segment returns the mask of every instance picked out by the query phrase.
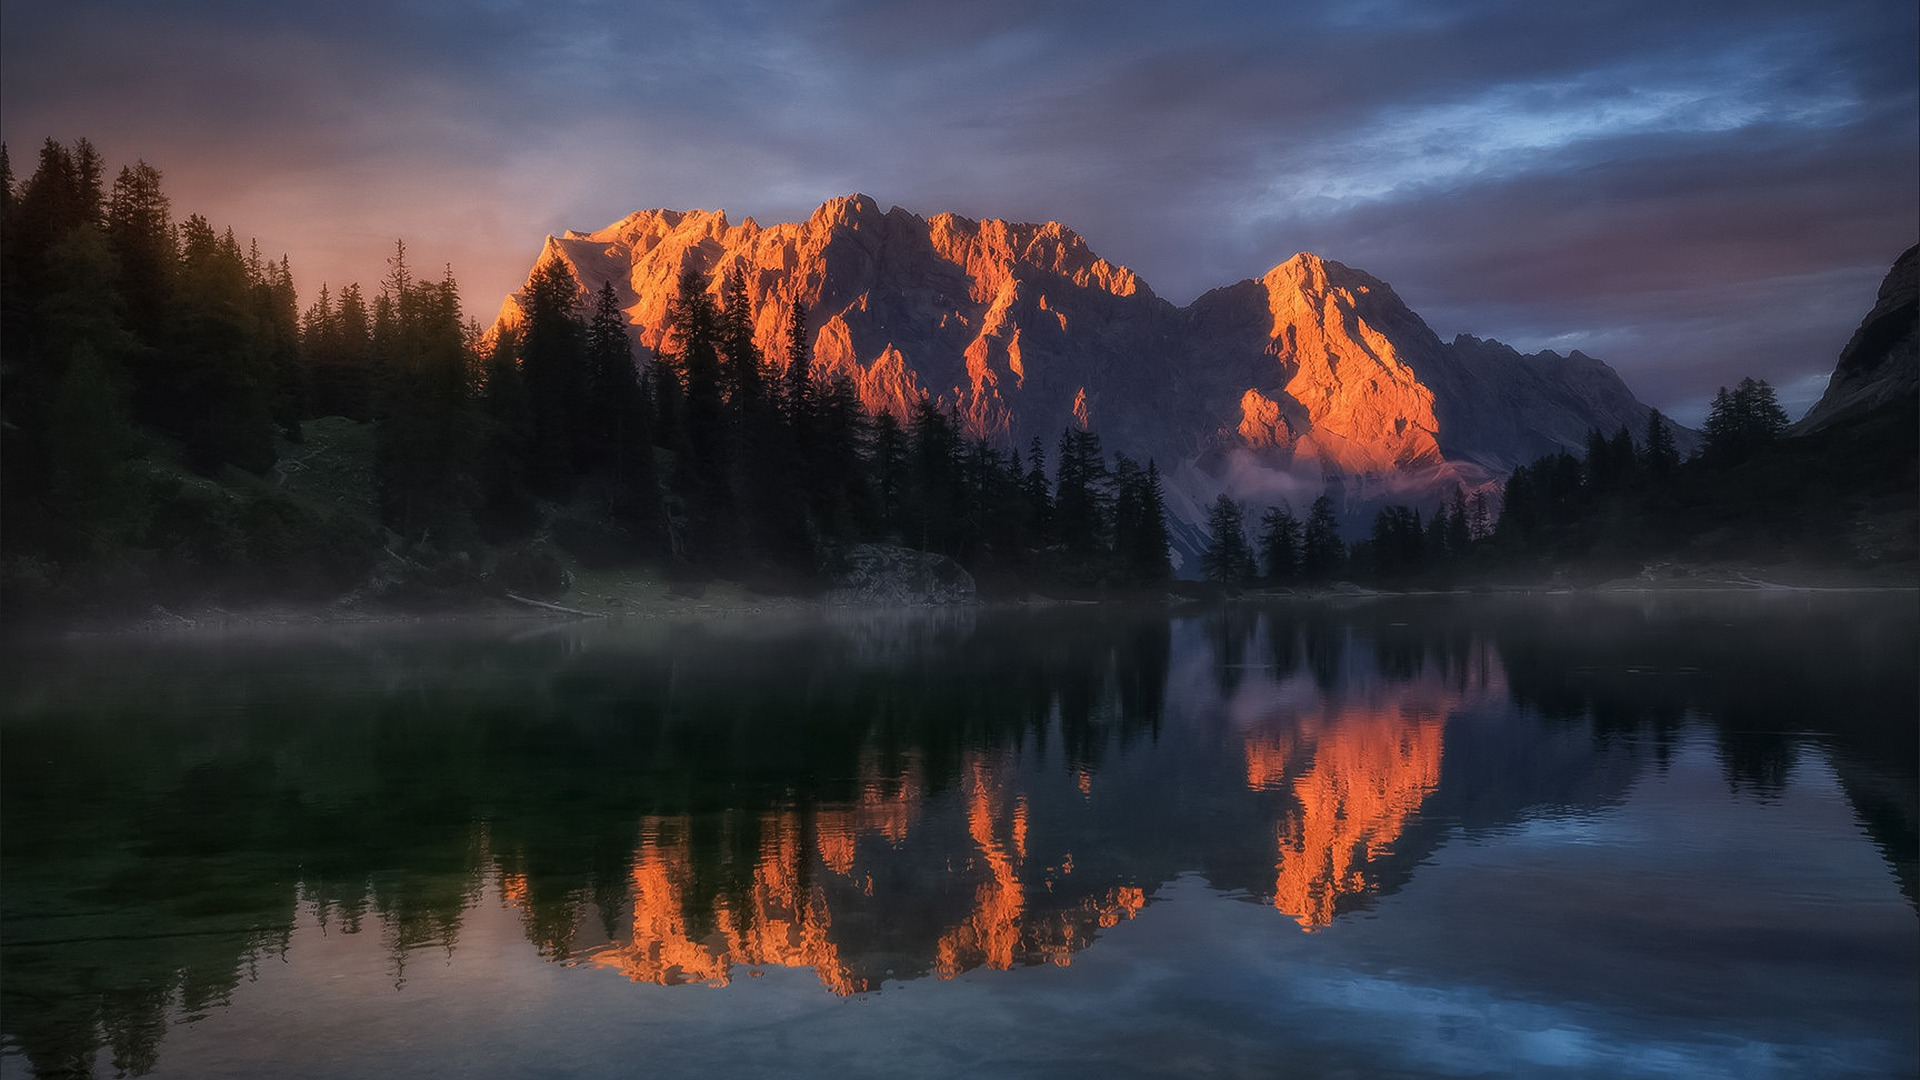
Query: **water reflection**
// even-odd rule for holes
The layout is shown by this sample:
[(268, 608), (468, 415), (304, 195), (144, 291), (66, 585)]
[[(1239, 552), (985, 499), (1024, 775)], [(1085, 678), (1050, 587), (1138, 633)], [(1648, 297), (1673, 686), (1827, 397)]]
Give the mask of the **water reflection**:
[(477, 903), (497, 893), (542, 956), (658, 985), (724, 985), (777, 968), (808, 969), (831, 994), (861, 995), (894, 981), (1071, 962), (1103, 932), (1138, 915), (1167, 883), (1193, 871), (1314, 931), (1403, 888), (1447, 838), (1611, 806), (1668, 756), (1687, 723), (1711, 723), (1732, 797), (1770, 799), (1807, 753), (1830, 763), (1911, 901), (1914, 895), (1914, 613), (1900, 601), (1765, 609), (1762, 602), (1446, 601), (1215, 610), (1189, 616), (1064, 612), (756, 628), (561, 628), (513, 642), (482, 630), (430, 635), (371, 632), (258, 641), (95, 641), (11, 652), (3, 717), (4, 1007), (5, 1046), (43, 1076), (88, 1074), (102, 1052), (124, 1074), (152, 1071), (169, 1024), (218, 1008), (309, 922), (332, 934), (380, 928), (398, 986), (421, 949), (456, 950)]

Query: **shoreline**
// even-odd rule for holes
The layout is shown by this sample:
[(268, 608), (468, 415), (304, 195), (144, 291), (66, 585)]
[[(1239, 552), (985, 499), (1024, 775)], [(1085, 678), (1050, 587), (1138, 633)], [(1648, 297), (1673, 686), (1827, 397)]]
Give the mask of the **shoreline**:
[(989, 598), (960, 603), (852, 604), (815, 597), (755, 593), (736, 582), (717, 581), (694, 589), (669, 585), (642, 571), (593, 576), (552, 601), (512, 595), (439, 608), (410, 609), (324, 603), (205, 604), (176, 610), (154, 603), (144, 613), (110, 616), (55, 612), (20, 621), (5, 619), (0, 635), (9, 640), (184, 635), (312, 629), (435, 627), (527, 629), (586, 623), (786, 623), (839, 616), (910, 616), (1101, 606), (1163, 609), (1169, 612), (1228, 604), (1359, 602), (1409, 598), (1493, 598), (1563, 596), (1625, 597), (1694, 594), (1763, 595), (1819, 595), (1920, 593), (1920, 575), (1794, 567), (1787, 573), (1766, 573), (1780, 568), (1724, 567), (1650, 567), (1639, 575), (1595, 581), (1501, 582), (1444, 587), (1385, 588), (1344, 582), (1306, 588), (1258, 589), (1211, 596), (1181, 595), (1058, 598), (1035, 594), (1022, 598)]

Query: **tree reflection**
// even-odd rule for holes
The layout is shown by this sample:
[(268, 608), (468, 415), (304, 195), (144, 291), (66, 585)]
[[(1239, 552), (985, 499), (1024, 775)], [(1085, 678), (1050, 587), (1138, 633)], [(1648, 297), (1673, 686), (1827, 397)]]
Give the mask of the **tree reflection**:
[(130, 1075), (152, 1070), (168, 1023), (220, 1005), (303, 924), (381, 935), (398, 985), (417, 949), (455, 947), (475, 905), (492, 898), (518, 912), (527, 940), (548, 959), (610, 967), (647, 984), (720, 983), (771, 965), (810, 969), (832, 993), (865, 993), (891, 980), (1060, 963), (1149, 903), (1158, 885), (1188, 871), (1271, 904), (1310, 930), (1404, 886), (1450, 828), (1501, 827), (1544, 808), (1608, 806), (1696, 720), (1712, 724), (1730, 784), (1741, 797), (1779, 793), (1804, 754), (1810, 717), (1828, 718), (1821, 749), (1913, 897), (1914, 619), (1879, 607), (1794, 612), (1815, 633), (1776, 633), (1764, 618), (1589, 600), (1223, 607), (1188, 617), (1110, 610), (988, 614), (926, 624), (849, 622), (742, 632), (682, 625), (648, 635), (569, 630), (524, 640), (351, 636), (209, 649), (189, 642), (102, 642), (12, 658), (0, 757), (5, 969), (0, 1005), (7, 1040), (40, 1075), (87, 1074), (103, 1052)]

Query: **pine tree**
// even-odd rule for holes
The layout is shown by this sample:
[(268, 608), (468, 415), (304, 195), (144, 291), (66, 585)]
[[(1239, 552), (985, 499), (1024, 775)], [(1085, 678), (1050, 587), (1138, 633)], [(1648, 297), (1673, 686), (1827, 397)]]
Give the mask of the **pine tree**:
[(1705, 427), (1706, 444), (1703, 451), (1709, 460), (1721, 464), (1737, 464), (1776, 442), (1785, 435), (1789, 422), (1786, 413), (1778, 404), (1774, 390), (1769, 383), (1744, 377), (1732, 392), (1721, 386), (1710, 408)]
[(1147, 585), (1161, 582), (1170, 578), (1169, 543), (1157, 470), (1151, 459), (1145, 469), (1124, 455), (1116, 455), (1113, 471), (1116, 490), (1113, 514), (1114, 549), (1123, 583), (1131, 585)]
[(903, 506), (907, 541), (915, 547), (957, 556), (967, 539), (962, 532), (966, 494), (960, 461), (961, 443), (957, 423), (925, 396), (913, 404), (909, 419), (910, 468)]
[(666, 519), (653, 452), (650, 418), (652, 411), (635, 368), (628, 323), (610, 280), (598, 292), (586, 339), (586, 425), (589, 429), (588, 465), (605, 476), (605, 507), (612, 517), (631, 531), (640, 550), (660, 550), (665, 541)]
[[(1369, 546), (1374, 571), (1382, 576), (1393, 577), (1416, 573), (1421, 569), (1425, 535), (1418, 513), (1405, 505), (1390, 505), (1377, 512), (1371, 532)], [(1360, 562), (1357, 554), (1354, 561)]]
[(1083, 560), (1100, 554), (1106, 546), (1105, 534), (1109, 518), (1111, 501), (1110, 478), (1103, 459), (1097, 434), (1086, 428), (1070, 428), (1063, 431), (1059, 445), (1053, 506), (1053, 531), (1070, 556)]
[(1476, 490), (1471, 500), (1468, 521), (1468, 536), (1470, 540), (1476, 542), (1488, 539), (1493, 533), (1490, 507), (1485, 490)]
[(668, 486), (683, 499), (686, 512), (686, 549), (689, 556), (716, 565), (734, 565), (741, 555), (741, 532), (732, 485), (735, 455), (722, 367), (722, 331), (720, 314), (701, 274), (690, 267), (681, 274), (678, 293), (668, 308), (664, 359), (678, 384), (675, 402), (678, 443), (674, 473)]
[(308, 414), (308, 398), (300, 340), (297, 294), (285, 254), (278, 263), (257, 258), (257, 244), (249, 265), (252, 305), (261, 353), (261, 368), (268, 380), (267, 403), (271, 415), (282, 436), (294, 444), (304, 441), (299, 421)]
[(398, 244), (381, 297), (387, 318), (375, 346), (386, 353), (375, 437), (376, 478), (383, 523), (409, 541), (443, 551), (464, 547), (473, 537), (472, 509), (482, 496), (473, 479), (473, 462), (482, 445), (483, 424), (475, 399), (474, 368), (462, 323), (457, 286), (450, 271), (437, 283), (414, 281), (406, 264), (404, 245)]
[(766, 403), (766, 389), (762, 375), (763, 359), (755, 342), (751, 303), (743, 270), (737, 265), (722, 281), (717, 344), (721, 353), (723, 393), (732, 410), (735, 425), (760, 423), (762, 406)]
[(488, 360), (479, 406), (483, 421), (479, 453), (473, 470), (476, 487), (475, 523), (483, 539), (497, 544), (532, 536), (539, 523), (538, 507), (527, 480), (528, 449), (532, 439), (532, 414), (518, 357), (518, 332), (510, 330), (497, 336)]
[(1670, 479), (1679, 462), (1679, 457), (1672, 431), (1658, 409), (1649, 412), (1645, 442), (1643, 472), (1657, 484), (1663, 484)]
[(1332, 580), (1343, 569), (1346, 559), (1346, 548), (1340, 537), (1331, 497), (1323, 494), (1312, 504), (1303, 533), (1302, 571), (1304, 579), (1317, 582)]
[(583, 398), (584, 413), (576, 421), (584, 430), (584, 463), (590, 470), (615, 465), (621, 456), (620, 446), (640, 436), (633, 428), (641, 422), (640, 390), (628, 332), (628, 324), (611, 281), (605, 281), (595, 297), (593, 310), (586, 328), (584, 347)]
[(862, 455), (869, 436), (869, 417), (850, 378), (837, 376), (823, 385), (817, 384), (818, 396), (811, 450), (806, 463), (812, 489), (812, 512), (815, 528), (825, 536), (839, 538), (851, 537), (863, 521), (869, 533), (877, 532), (877, 514), (870, 496), (872, 489), (866, 479), (867, 467)]
[(1456, 487), (1449, 514), (1445, 517), (1446, 527), (1444, 535), (1444, 556), (1448, 561), (1458, 562), (1467, 556), (1474, 538), (1470, 515), (1464, 489)]
[(42, 147), (38, 166), (19, 192), (12, 241), (19, 245), (18, 259), (29, 283), (33, 274), (39, 272), (53, 246), (74, 230), (86, 226), (99, 226), (105, 223), (101, 163), (96, 151), (86, 139), (77, 140), (71, 149), (48, 137)]
[(160, 172), (142, 160), (134, 166), (123, 168), (116, 180), (106, 212), (107, 232), (119, 264), (118, 286), (126, 305), (129, 328), (147, 345), (158, 345), (162, 339), (178, 253), (170, 204), (162, 189)]
[[(30, 515), (49, 514), (44, 535), (57, 555), (99, 555), (125, 542), (140, 512), (137, 495), (122, 466), (133, 439), (126, 404), (128, 390), (120, 361), (135, 345), (124, 327), (120, 299), (113, 286), (116, 265), (103, 230), (87, 224), (71, 231), (47, 253), (45, 291), (39, 311), (53, 384), (43, 408), (37, 401), (24, 418), (40, 442), (28, 450), (27, 461), (6, 463), (11, 466), (33, 463), (40, 476), (10, 475), (10, 482), (25, 482), (25, 490), (8, 492), (10, 502)], [(34, 507), (22, 507), (17, 499), (42, 493)]]
[(1205, 580), (1236, 586), (1247, 584), (1257, 576), (1253, 553), (1245, 537), (1243, 513), (1237, 502), (1224, 493), (1217, 497), (1209, 513), (1208, 523), (1209, 543), (1202, 555), (1202, 575)]
[(889, 412), (883, 411), (874, 416), (871, 449), (867, 462), (871, 495), (873, 526), (869, 531), (883, 536), (898, 535), (905, 525), (905, 509), (907, 482), (907, 440), (898, 420)]
[(1053, 533), (1053, 506), (1045, 470), (1046, 459), (1043, 441), (1037, 434), (1031, 440), (1028, 452), (1028, 467), (1022, 483), (1023, 500), (1028, 528), (1036, 546), (1044, 546), (1045, 538)]
[(1172, 566), (1170, 558), (1171, 540), (1168, 529), (1163, 486), (1155, 461), (1149, 458), (1144, 489), (1143, 520), (1145, 527), (1138, 535), (1134, 564), (1142, 576), (1138, 579), (1149, 582), (1165, 581), (1172, 577)]
[(1298, 579), (1300, 571), (1301, 524), (1288, 509), (1281, 507), (1270, 507), (1263, 513), (1260, 524), (1259, 553), (1268, 580), (1278, 583), (1290, 583)]
[(181, 225), (178, 283), (169, 322), (166, 363), (173, 369), (158, 407), (160, 421), (183, 438), (191, 464), (209, 474), (226, 462), (263, 476), (276, 460), (272, 400), (277, 380), (263, 326), (254, 305), (246, 261), (230, 229), (217, 235), (207, 220), (196, 214)]
[(804, 455), (810, 443), (811, 427), (818, 403), (812, 370), (812, 350), (805, 305), (796, 301), (790, 314), (786, 340), (787, 347), (784, 397), (789, 423), (796, 432)]
[(570, 494), (575, 477), (583, 471), (592, 437), (589, 426), (582, 422), (588, 410), (586, 328), (578, 314), (580, 287), (567, 265), (556, 257), (537, 266), (518, 297), (524, 320), (520, 336), (520, 358), (532, 422), (528, 477), (536, 495), (562, 501)]

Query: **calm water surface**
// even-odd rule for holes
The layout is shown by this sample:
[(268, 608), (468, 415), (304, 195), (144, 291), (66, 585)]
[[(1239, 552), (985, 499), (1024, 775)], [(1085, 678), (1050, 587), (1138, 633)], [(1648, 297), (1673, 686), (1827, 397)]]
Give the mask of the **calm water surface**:
[(1181, 615), (1094, 609), (754, 623), (392, 628), (12, 644), (0, 696), (0, 1076), (1179, 1076), (1912, 1077), (1920, 1066), (1920, 918), (1915, 905), (1918, 607), (1911, 595), (1448, 598), (1224, 609)]

